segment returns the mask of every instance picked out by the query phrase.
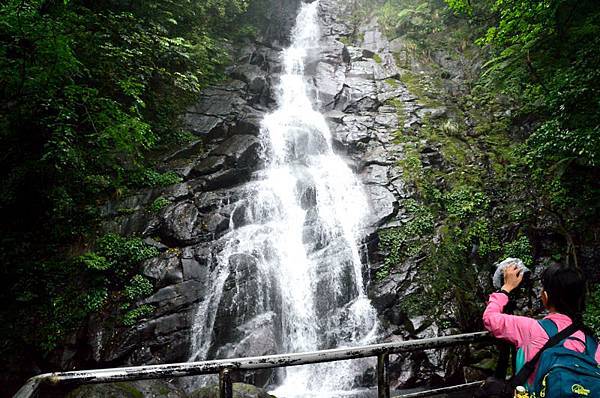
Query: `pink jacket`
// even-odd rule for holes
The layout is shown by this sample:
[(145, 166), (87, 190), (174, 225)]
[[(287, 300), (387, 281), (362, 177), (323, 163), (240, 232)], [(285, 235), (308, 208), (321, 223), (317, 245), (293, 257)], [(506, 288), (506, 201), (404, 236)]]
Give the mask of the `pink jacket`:
[[(497, 338), (503, 339), (515, 344), (517, 348), (523, 348), (526, 362), (530, 360), (544, 345), (548, 341), (548, 337), (543, 329), (535, 319), (526, 317), (504, 314), (502, 312), (509, 299), (504, 293), (494, 293), (490, 295), (488, 303), (483, 315), (483, 320), (485, 328), (489, 331)], [(558, 313), (553, 313), (543, 318), (553, 320), (560, 331), (570, 325), (572, 321), (568, 316)], [(566, 348), (581, 352), (585, 351), (585, 345), (581, 342), (577, 340), (568, 340), (564, 343)], [(577, 332), (572, 336), (585, 341), (585, 335), (581, 332)], [(596, 361), (600, 362), (600, 346), (595, 355)]]

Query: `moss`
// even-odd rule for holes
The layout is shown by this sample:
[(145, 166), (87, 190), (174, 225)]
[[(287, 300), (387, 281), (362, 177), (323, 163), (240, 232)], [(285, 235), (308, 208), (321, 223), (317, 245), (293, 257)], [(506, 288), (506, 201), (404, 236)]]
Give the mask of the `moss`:
[(413, 294), (411, 294), (403, 298), (399, 305), (400, 309), (409, 317), (415, 317), (430, 312), (428, 307), (429, 307), (428, 301), (424, 300), (423, 299), (424, 292), (420, 289)]
[(383, 59), (382, 58), (379, 54), (375, 53), (372, 58), (373, 58), (373, 59), (377, 64), (381, 64), (383, 63)]
[(150, 315), (154, 312), (155, 308), (151, 305), (143, 304), (131, 310), (127, 311), (123, 317), (122, 323), (126, 326), (132, 326), (136, 324), (139, 320)]
[(166, 254), (173, 256), (177, 256), (181, 255), (182, 251), (180, 248), (169, 248), (168, 250), (167, 248)]
[(121, 382), (117, 383), (115, 383), (115, 386), (123, 391), (128, 394), (128, 398), (144, 398), (144, 394), (139, 390), (129, 383)]
[(440, 107), (442, 104), (439, 99), (441, 96), (436, 87), (434, 87), (434, 80), (429, 76), (424, 74), (420, 75), (404, 68), (401, 73), (400, 79), (405, 85), (411, 94), (415, 95), (417, 97), (417, 101), (424, 106), (429, 107)]
[(338, 38), (338, 42), (339, 41), (343, 44), (348, 47), (348, 46), (352, 46), (352, 40), (350, 39), (351, 38), (346, 36), (342, 36)]
[(388, 105), (392, 106), (396, 109), (396, 113), (398, 121), (398, 126), (399, 130), (394, 134), (401, 134), (406, 118), (406, 113), (404, 105), (404, 103), (400, 100), (396, 98), (394, 98), (386, 101), (386, 105)]
[(423, 248), (424, 243), (421, 239), (433, 232), (434, 220), (433, 214), (426, 207), (419, 204), (413, 200), (408, 200), (402, 203), (411, 217), (403, 226), (383, 230), (378, 233), (379, 237), (379, 247), (384, 251), (388, 253), (385, 258), (383, 266), (376, 272), (375, 279), (380, 280), (385, 279), (393, 268), (402, 262), (407, 258), (417, 255)]
[(397, 165), (402, 169), (402, 173), (405, 180), (410, 181), (414, 183), (418, 183), (423, 177), (423, 166), (421, 161), (419, 152), (416, 145), (405, 144), (403, 148), (404, 155), (402, 159), (397, 161)]
[(117, 209), (117, 213), (119, 216), (123, 216), (130, 215), (136, 212), (136, 209), (134, 208), (119, 208)]
[(391, 78), (387, 79), (384, 81), (389, 85), (394, 88), (398, 88), (400, 86), (400, 82), (398, 80)]
[(497, 362), (496, 358), (490, 357), (482, 359), (480, 362), (472, 365), (472, 367), (483, 370), (488, 371), (493, 371), (496, 367), (496, 362)]

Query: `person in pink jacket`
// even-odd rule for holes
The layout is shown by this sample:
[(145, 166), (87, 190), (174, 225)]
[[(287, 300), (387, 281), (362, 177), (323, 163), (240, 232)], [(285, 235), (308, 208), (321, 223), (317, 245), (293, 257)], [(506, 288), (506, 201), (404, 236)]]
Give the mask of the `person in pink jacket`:
[[(504, 284), (499, 292), (491, 294), (486, 308), (483, 314), (484, 327), (497, 338), (506, 340), (513, 344), (517, 347), (517, 371), (539, 351), (549, 339), (545, 331), (536, 319), (522, 316), (503, 314), (504, 307), (508, 304), (511, 292), (519, 286), (523, 279), (523, 274), (517, 266), (508, 266), (504, 272)], [(590, 331), (584, 326), (582, 316), (585, 304), (586, 284), (583, 275), (579, 270), (557, 264), (546, 267), (541, 278), (542, 286), (541, 299), (544, 306), (549, 313), (544, 319), (549, 319), (555, 323), (559, 332), (574, 322), (581, 324), (581, 329), (592, 335)], [(565, 347), (579, 352), (585, 351), (585, 335), (581, 330), (572, 335), (573, 339), (568, 339), (565, 343)], [(595, 354), (596, 362), (600, 361), (600, 348)], [(533, 374), (529, 380), (530, 384), (534, 378)]]

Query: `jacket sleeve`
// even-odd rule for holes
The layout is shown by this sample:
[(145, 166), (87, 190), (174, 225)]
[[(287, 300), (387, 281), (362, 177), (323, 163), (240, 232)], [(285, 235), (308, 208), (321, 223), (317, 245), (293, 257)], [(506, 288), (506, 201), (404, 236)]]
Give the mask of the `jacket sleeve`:
[(526, 344), (530, 341), (532, 328), (535, 328), (536, 319), (526, 317), (504, 314), (503, 310), (509, 300), (505, 294), (501, 293), (494, 293), (490, 295), (488, 303), (483, 315), (483, 322), (486, 329), (491, 332), (494, 337), (506, 340), (514, 344), (519, 348)]

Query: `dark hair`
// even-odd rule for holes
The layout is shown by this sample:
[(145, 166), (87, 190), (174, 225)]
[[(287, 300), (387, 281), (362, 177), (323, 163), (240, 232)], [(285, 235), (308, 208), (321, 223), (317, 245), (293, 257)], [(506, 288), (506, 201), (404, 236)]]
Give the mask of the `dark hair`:
[(574, 323), (583, 324), (583, 312), (585, 308), (585, 302), (587, 290), (585, 278), (582, 272), (578, 269), (558, 264), (554, 264), (547, 267), (543, 272), (541, 278), (542, 285), (548, 296), (548, 304), (556, 309), (556, 311), (570, 317)]

